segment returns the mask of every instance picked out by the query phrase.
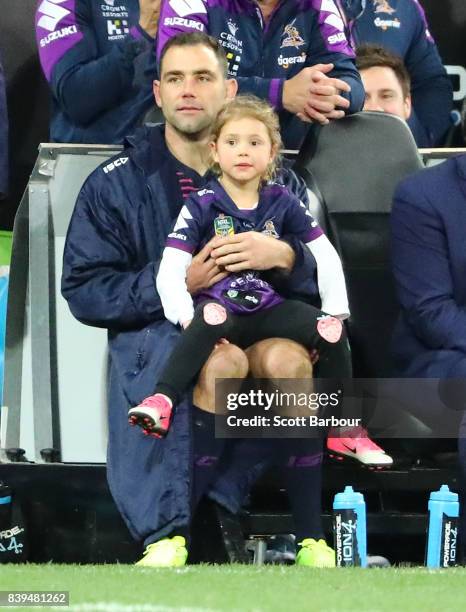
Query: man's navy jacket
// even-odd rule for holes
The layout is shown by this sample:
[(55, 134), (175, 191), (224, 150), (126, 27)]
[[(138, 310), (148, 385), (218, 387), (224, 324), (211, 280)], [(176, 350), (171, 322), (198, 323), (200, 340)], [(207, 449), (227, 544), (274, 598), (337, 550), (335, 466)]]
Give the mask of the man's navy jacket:
[(466, 154), (408, 177), (396, 191), (391, 219), (393, 272), (401, 308), (401, 316), (395, 332), (393, 347), (400, 373), (408, 377), (437, 378), (466, 377), (466, 256), (465, 239), (466, 217)]
[(8, 120), (6, 100), (6, 90), (3, 69), (0, 62), (0, 199), (7, 193), (8, 189)]
[[(193, 171), (175, 160), (166, 147), (163, 125), (152, 128), (141, 128), (140, 138), (132, 140), (129, 147), (94, 171), (81, 189), (69, 227), (64, 254), (62, 292), (76, 318), (84, 323), (108, 329), (110, 358), (108, 403), (109, 413), (108, 480), (114, 499), (133, 536), (147, 544), (189, 524), (191, 471), (190, 410), (187, 399), (178, 406), (168, 436), (162, 440), (142, 436), (140, 429), (128, 426), (127, 411), (153, 392), (158, 377), (179, 333), (178, 329), (165, 319), (154, 282), (166, 239), (182, 206), (183, 200), (177, 184), (177, 172)], [(298, 293), (317, 294), (314, 278), (315, 263), (307, 248), (300, 243), (293, 245), (298, 257), (289, 283)], [(215, 497), (233, 511), (238, 509), (252, 473), (235, 482), (220, 482)], [(292, 174), (290, 188), (298, 182)]]
[(35, 21), (37, 45), (42, 68), (52, 92), (53, 106), (50, 132), (52, 141), (84, 143), (122, 143), (125, 136), (133, 131), (152, 104), (152, 82), (155, 75), (155, 53), (154, 42), (138, 27), (139, 13), (139, 0), (62, 0), (58, 3), (47, 0), (39, 0)]
[(344, 32), (344, 24), (339, 11), (333, 0), (282, 0), (266, 24), (255, 0), (196, 0), (188, 2), (181, 0), (162, 0), (157, 40), (157, 54), (159, 58), (168, 39), (179, 33), (200, 31), (214, 36), (224, 48), (227, 55), (229, 76), (237, 78), (239, 85), (239, 92), (253, 94), (268, 101), (279, 111), (284, 142), (287, 148), (298, 148), (310, 126), (282, 108), (283, 83), (297, 74), (305, 67), (320, 63), (334, 63), (334, 68), (330, 75), (346, 81), (351, 87), (349, 98), (351, 105), (347, 113), (360, 111), (364, 101), (364, 90), (354, 63), (354, 54)]
[(424, 11), (418, 0), (340, 0), (343, 11), (347, 16), (349, 34), (354, 44), (369, 43), (379, 44), (403, 58), (412, 82), (413, 113), (409, 121), (410, 126), (419, 147), (430, 147), (441, 143), (443, 137), (450, 126), (450, 112), (452, 108), (452, 84), (444, 68), (435, 43), (430, 33)]

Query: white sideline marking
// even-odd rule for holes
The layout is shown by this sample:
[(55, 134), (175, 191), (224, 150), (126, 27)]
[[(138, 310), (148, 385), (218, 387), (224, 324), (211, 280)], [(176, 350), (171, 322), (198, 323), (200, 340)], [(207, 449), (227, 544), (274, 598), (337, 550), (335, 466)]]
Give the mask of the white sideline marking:
[[(175, 607), (163, 605), (141, 604), (124, 604), (117, 602), (92, 602), (72, 605), (66, 608), (67, 612), (219, 612), (219, 609), (188, 607)], [(51, 606), (47, 609), (63, 610), (63, 606)], [(37, 606), (38, 609), (44, 606)]]

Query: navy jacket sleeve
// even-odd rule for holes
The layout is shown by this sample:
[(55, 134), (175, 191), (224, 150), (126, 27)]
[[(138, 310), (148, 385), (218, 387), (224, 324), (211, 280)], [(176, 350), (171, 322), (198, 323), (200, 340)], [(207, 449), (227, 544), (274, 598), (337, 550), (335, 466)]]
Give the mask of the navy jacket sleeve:
[(105, 187), (95, 186), (94, 173), (80, 192), (68, 231), (64, 252), (62, 283), (62, 294), (68, 302), (71, 311), (78, 320), (89, 325), (117, 330), (142, 327), (158, 319), (163, 319), (163, 310), (155, 285), (155, 279), (160, 261), (150, 261), (141, 258), (141, 248), (137, 248), (134, 235), (136, 220), (127, 218), (125, 212), (131, 209), (131, 202), (115, 201), (114, 194), (105, 191)]
[(8, 192), (8, 120), (6, 100), (6, 92), (4, 75), (2, 66), (0, 62), (0, 199)]
[(466, 310), (458, 306), (454, 299), (454, 290), (450, 267), (448, 247), (441, 217), (429, 201), (429, 194), (422, 181), (409, 179), (396, 190), (391, 219), (392, 241), (392, 264), (398, 295), (406, 320), (422, 343), (427, 347), (433, 349), (458, 349), (466, 352)]
[(443, 137), (450, 126), (450, 116), (453, 100), (452, 85), (440, 58), (436, 45), (430, 33), (423, 9), (417, 0), (408, 0), (412, 3), (413, 20), (415, 31), (410, 45), (404, 59), (412, 81), (412, 93), (414, 116), (409, 122), (418, 146), (432, 146), (440, 143)]
[(147, 35), (138, 28), (132, 28), (126, 38), (120, 42), (113, 44), (109, 52), (103, 55), (99, 54), (97, 33), (93, 24), (90, 3), (82, 0), (65, 0), (59, 5), (54, 5), (54, 12), (61, 11), (56, 17), (48, 16), (42, 11), (40, 2), (37, 10), (35, 23), (37, 44), (42, 68), (54, 96), (61, 108), (76, 124), (85, 126), (102, 112), (110, 108), (131, 85), (134, 74), (133, 61), (145, 46), (144, 40)]

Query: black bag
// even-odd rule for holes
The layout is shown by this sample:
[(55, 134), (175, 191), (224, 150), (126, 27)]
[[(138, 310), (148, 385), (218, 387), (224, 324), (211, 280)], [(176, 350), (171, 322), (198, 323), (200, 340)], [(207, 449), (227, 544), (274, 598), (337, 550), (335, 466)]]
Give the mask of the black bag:
[(18, 563), (25, 562), (28, 556), (27, 533), (19, 501), (16, 496), (12, 495), (11, 488), (0, 482), (0, 563)]

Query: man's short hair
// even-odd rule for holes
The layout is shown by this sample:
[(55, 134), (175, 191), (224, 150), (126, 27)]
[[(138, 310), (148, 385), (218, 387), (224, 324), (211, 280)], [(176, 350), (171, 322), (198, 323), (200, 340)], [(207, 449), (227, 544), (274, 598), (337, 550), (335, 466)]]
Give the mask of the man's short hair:
[(392, 69), (396, 76), (401, 86), (405, 100), (410, 95), (411, 85), (411, 80), (402, 58), (381, 46), (372, 44), (365, 44), (358, 47), (356, 51), (356, 66), (360, 72), (375, 67), (387, 67)]
[(224, 49), (216, 39), (206, 34), (198, 32), (193, 32), (191, 33), (182, 33), (171, 38), (168, 41), (164, 47), (160, 57), (159, 66), (159, 73), (162, 74), (162, 66), (164, 58), (169, 49), (176, 47), (180, 47), (205, 46), (213, 51), (217, 58), (222, 72), (226, 78), (228, 74), (228, 64)]

